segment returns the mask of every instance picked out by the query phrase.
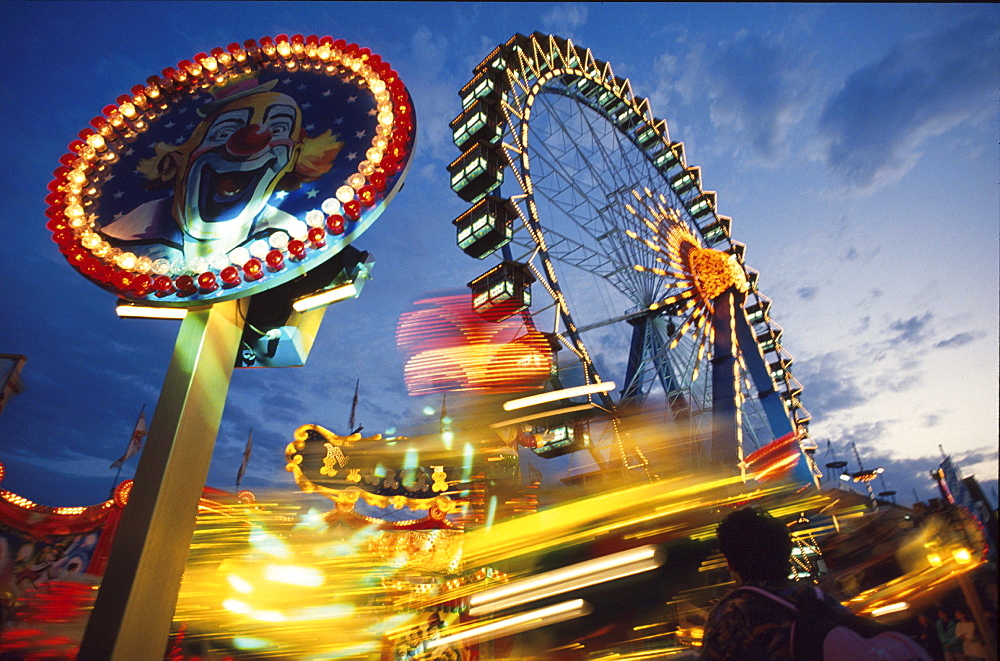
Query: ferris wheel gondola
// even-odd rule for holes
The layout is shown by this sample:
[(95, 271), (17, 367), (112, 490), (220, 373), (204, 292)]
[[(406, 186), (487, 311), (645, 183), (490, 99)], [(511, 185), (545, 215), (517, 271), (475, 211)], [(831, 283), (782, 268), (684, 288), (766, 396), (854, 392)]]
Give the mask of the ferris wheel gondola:
[[(782, 330), (769, 316), (770, 301), (757, 289), (758, 273), (744, 264), (745, 245), (731, 239), (731, 219), (716, 212), (717, 194), (703, 189), (700, 168), (687, 164), (683, 144), (669, 139), (666, 122), (651, 115), (648, 100), (635, 96), (629, 81), (615, 76), (609, 64), (595, 59), (590, 51), (558, 37), (536, 33), (529, 37), (517, 34), (482, 61), (460, 93), (464, 111), (450, 124), (461, 155), (449, 167), (452, 189), (472, 207), (455, 220), (460, 248), (476, 259), (501, 254), (501, 262), (471, 282), (474, 308), (485, 318), (500, 319), (519, 314), (532, 317), (534, 327), (548, 331), (561, 348), (559, 368), (550, 388), (593, 387), (586, 399), (611, 422), (612, 454), (629, 467), (645, 461), (640, 450), (630, 455), (618, 421), (627, 410), (656, 408), (712, 448), (704, 455), (737, 466), (748, 453), (792, 432), (807, 440), (809, 416), (799, 399), (802, 388), (791, 373), (792, 358), (781, 345)], [(701, 286), (716, 271), (728, 274), (718, 292)], [(517, 192), (500, 194), (507, 171)], [(616, 389), (599, 387), (612, 380)]]

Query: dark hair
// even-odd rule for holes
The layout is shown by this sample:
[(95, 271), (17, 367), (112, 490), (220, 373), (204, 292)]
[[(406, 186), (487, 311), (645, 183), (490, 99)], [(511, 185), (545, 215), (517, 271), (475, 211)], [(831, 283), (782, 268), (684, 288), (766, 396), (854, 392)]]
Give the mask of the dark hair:
[(767, 514), (752, 507), (747, 507), (728, 514), (717, 528), (717, 533), (720, 549), (732, 569), (739, 574), (742, 581), (759, 580), (776, 580), (788, 578), (792, 546), (791, 537), (786, 526), (780, 521)]

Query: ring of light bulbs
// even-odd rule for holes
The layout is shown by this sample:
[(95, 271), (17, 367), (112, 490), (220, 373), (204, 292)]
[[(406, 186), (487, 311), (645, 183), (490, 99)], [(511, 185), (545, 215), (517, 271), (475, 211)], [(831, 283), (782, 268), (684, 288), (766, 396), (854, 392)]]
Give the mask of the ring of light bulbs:
[[(330, 258), (371, 223), (403, 181), (392, 176), (405, 171), (416, 131), (411, 98), (395, 70), (369, 49), (327, 36), (277, 35), (201, 53), (132, 88), (130, 95), (122, 95), (72, 141), (49, 185), (47, 224), (53, 239), (72, 266), (95, 283), (131, 301), (170, 306), (192, 306), (240, 297), (284, 282), (304, 271), (286, 266), (299, 264), (316, 251), (325, 251)], [(296, 223), (289, 240), (281, 232), (225, 254), (185, 261), (155, 260), (113, 247), (99, 233), (96, 211), (102, 184), (121, 155), (140, 134), (148, 130), (152, 120), (165, 114), (174, 105), (233, 77), (266, 70), (283, 72), (312, 71), (334, 76), (355, 75), (359, 88), (367, 88), (376, 100), (377, 122), (371, 146), (346, 181)], [(311, 266), (326, 260), (316, 258)]]

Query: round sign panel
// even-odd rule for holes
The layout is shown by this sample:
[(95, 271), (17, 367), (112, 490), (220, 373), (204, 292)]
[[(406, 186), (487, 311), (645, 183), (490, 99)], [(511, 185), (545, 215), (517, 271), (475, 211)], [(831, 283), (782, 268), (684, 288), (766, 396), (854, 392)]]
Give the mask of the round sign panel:
[(396, 72), (368, 49), (327, 37), (277, 36), (196, 55), (140, 85), (111, 105), (70, 146), (50, 185), (47, 215), (54, 240), (73, 267), (92, 281), (130, 301), (173, 307), (197, 306), (248, 295), (287, 282), (337, 254), (373, 223), (403, 182), (416, 133), (412, 100)]

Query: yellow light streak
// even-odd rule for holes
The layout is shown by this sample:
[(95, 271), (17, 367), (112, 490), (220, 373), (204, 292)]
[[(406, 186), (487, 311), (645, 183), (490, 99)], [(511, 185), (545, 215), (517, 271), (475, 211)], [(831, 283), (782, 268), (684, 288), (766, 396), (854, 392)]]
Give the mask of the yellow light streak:
[(121, 318), (140, 318), (159, 319), (180, 320), (185, 318), (187, 310), (183, 308), (175, 308), (138, 305), (120, 302), (116, 307), (116, 314)]
[(952, 558), (958, 563), (962, 565), (969, 564), (972, 560), (972, 556), (969, 550), (963, 547), (952, 550)]
[(426, 643), (429, 649), (453, 644), (472, 639), (482, 642), (504, 636), (508, 636), (544, 626), (561, 622), (587, 615), (593, 610), (590, 604), (580, 598), (514, 616), (498, 619), (482, 625), (472, 627), (463, 631)]
[(499, 422), (490, 425), (490, 429), (498, 429), (509, 426), (544, 418), (563, 415), (592, 409), (596, 407), (591, 403), (585, 404), (553, 410)]
[(352, 282), (316, 294), (312, 294), (295, 300), (292, 305), (293, 309), (297, 312), (303, 312), (349, 298), (357, 296), (359, 292), (355, 284)]
[(873, 609), (870, 614), (874, 617), (878, 617), (884, 615), (903, 611), (909, 609), (909, 604), (906, 602), (897, 602)]
[(649, 571), (662, 565), (663, 559), (656, 545), (647, 545), (641, 547), (572, 565), (475, 594), (470, 599), (470, 615), (477, 616), (557, 595), (576, 589), (590, 586)]
[[(558, 505), (518, 519), (498, 523), (489, 529), (465, 533), (463, 557), (469, 565), (484, 564), (539, 552), (555, 544), (570, 544), (599, 537), (605, 534), (695, 511), (711, 513), (713, 508), (728, 502), (737, 502), (779, 492), (783, 488), (777, 485), (769, 490), (759, 490), (752, 493), (726, 494), (727, 488), (744, 485), (739, 475), (715, 480), (692, 478), (675, 478), (628, 488), (575, 502)], [(703, 521), (694, 520), (685, 522), (685, 531), (702, 527)], [(706, 527), (706, 535), (711, 537), (718, 522), (712, 515), (712, 525)], [(636, 503), (643, 503), (642, 514), (636, 514)]]
[(227, 580), (234, 590), (243, 594), (247, 594), (253, 591), (253, 586), (245, 580), (238, 576), (233, 574), (226, 576)]
[(548, 392), (508, 401), (503, 404), (504, 410), (509, 411), (577, 396), (589, 395), (613, 390), (616, 386), (615, 382), (609, 381)]
[(283, 583), (305, 587), (318, 587), (322, 585), (324, 581), (323, 575), (316, 568), (287, 565), (267, 565), (264, 569), (264, 576), (268, 581)]

